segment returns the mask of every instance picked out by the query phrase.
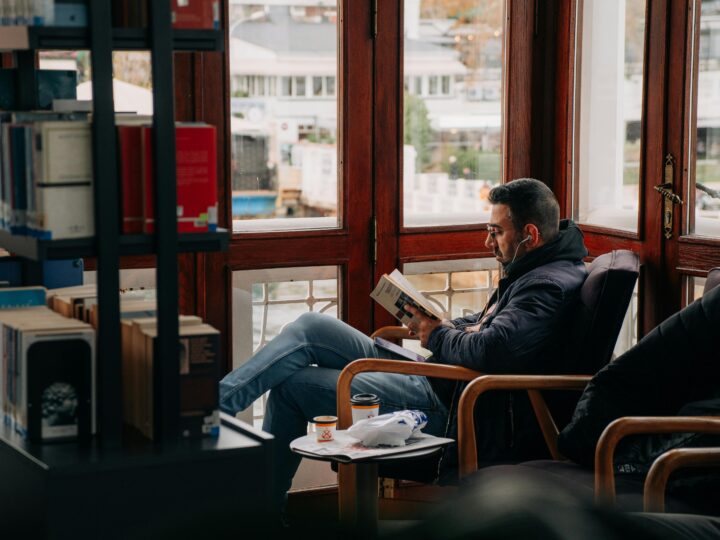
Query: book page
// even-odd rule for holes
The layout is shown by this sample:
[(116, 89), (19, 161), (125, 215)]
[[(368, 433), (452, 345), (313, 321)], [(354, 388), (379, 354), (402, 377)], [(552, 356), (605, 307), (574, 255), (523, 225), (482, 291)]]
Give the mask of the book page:
[(441, 320), (445, 314), (440, 311), (437, 306), (433, 305), (423, 293), (416, 289), (398, 269), (396, 269), (388, 276), (399, 285), (398, 286), (411, 296), (416, 299), (417, 302), (434, 316)]

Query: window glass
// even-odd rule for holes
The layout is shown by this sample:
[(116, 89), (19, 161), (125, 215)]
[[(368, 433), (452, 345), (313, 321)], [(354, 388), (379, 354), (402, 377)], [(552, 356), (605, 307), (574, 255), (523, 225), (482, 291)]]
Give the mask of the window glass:
[(579, 17), (577, 63), (576, 71), (575, 120), (576, 167), (574, 173), (575, 218), (582, 223), (593, 224), (621, 230), (637, 231), (638, 217), (641, 145), (641, 126), (646, 6), (646, 0), (627, 0), (620, 2), (601, 0), (584, 0)]
[[(151, 57), (148, 51), (114, 51), (113, 56), (113, 94), (115, 111), (130, 112), (145, 115), (152, 115), (153, 109), (153, 102), (151, 68)], [(78, 100), (92, 100), (91, 60), (89, 51), (39, 51), (39, 69), (76, 71), (77, 75), (76, 96)]]
[(323, 93), (323, 78), (321, 77), (313, 77), (313, 95), (316, 96), (321, 96)]
[[(337, 75), (337, 2), (329, 0), (269, 0), (262, 2), (247, 0), (235, 0), (229, 3), (229, 36), (231, 96), (232, 208), (234, 232), (338, 227), (337, 131), (338, 125), (335, 83)], [(242, 86), (242, 77), (251, 77), (257, 81), (254, 94)]]
[[(247, 270), (233, 272), (232, 282), (233, 358), (233, 368), (237, 368), (261, 348), (278, 335), (285, 325), (292, 322), (302, 314), (311, 311), (323, 313), (338, 318), (338, 267), (332, 266)], [(261, 397), (252, 409), (252, 416), (245, 419), (261, 428), (265, 401)]]
[(404, 74), (410, 85), (404, 96), (403, 207), (404, 226), (446, 225), (484, 222), (489, 216), (488, 191), (501, 180), (503, 46), (504, 32), (503, 24), (504, 0), (476, 0), (468, 3), (449, 0), (406, 0), (404, 4)]
[[(499, 263), (493, 258), (483, 258), (410, 263), (404, 265), (403, 273), (414, 286), (428, 297), (448, 318), (453, 319), (474, 314), (482, 310), (496, 287), (501, 274)], [(638, 306), (638, 289), (637, 283), (613, 352), (616, 357), (630, 348), (637, 342)], [(404, 340), (404, 346), (427, 356), (430, 352), (421, 348), (417, 340)]]
[[(720, 122), (717, 108), (720, 107), (720, 2), (701, 1), (698, 71), (696, 80), (697, 88), (697, 123), (695, 127), (696, 138), (694, 152), (695, 161), (691, 173), (695, 196), (688, 209), (692, 214), (690, 231), (702, 236), (720, 237)], [(691, 164), (693, 155), (691, 147)]]
[[(450, 319), (466, 316), (482, 310), (496, 286), (500, 276), (500, 267), (495, 258), (482, 258), (410, 263), (403, 265), (403, 273), (412, 284), (423, 293)], [(421, 348), (417, 340), (404, 340), (404, 346), (426, 355), (430, 353)]]
[(702, 297), (706, 280), (706, 278), (697, 277), (693, 276), (688, 276), (688, 281), (689, 285), (688, 290), (688, 297), (687, 302), (688, 304)]
[(299, 97), (304, 97), (306, 94), (306, 82), (305, 77), (295, 77), (295, 95)]

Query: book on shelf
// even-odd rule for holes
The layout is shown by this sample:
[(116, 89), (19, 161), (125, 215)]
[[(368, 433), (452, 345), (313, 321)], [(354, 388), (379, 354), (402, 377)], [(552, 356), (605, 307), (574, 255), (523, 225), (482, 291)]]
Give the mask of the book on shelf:
[(60, 239), (90, 237), (94, 234), (91, 141), (91, 129), (85, 113), (60, 113), (43, 111), (0, 113), (0, 226), (13, 234), (33, 236), (44, 239)]
[[(178, 361), (180, 377), (180, 436), (191, 438), (205, 436), (217, 436), (219, 432), (219, 397), (217, 381), (220, 373), (219, 356), (219, 332), (195, 316), (180, 316), (178, 320), (179, 345), (178, 352)], [(150, 439), (154, 439), (153, 400), (153, 386), (157, 341), (157, 320), (152, 318), (123, 319), (121, 324), (123, 375), (123, 419)]]
[[(213, 232), (217, 230), (217, 148), (215, 127), (204, 123), (176, 123), (175, 130), (177, 209), (177, 230), (182, 233), (203, 232)], [(155, 188), (153, 143), (152, 138), (153, 128), (145, 125), (141, 131), (143, 183), (142, 202), (145, 233), (155, 232)]]
[[(52, 109), (54, 100), (72, 100), (76, 99), (77, 75), (76, 70), (50, 70), (40, 69), (36, 71), (37, 85), (37, 101), (33, 107), (42, 110)], [(17, 100), (17, 69), (0, 69), (0, 110), (12, 111), (18, 107)]]
[(130, 125), (122, 124), (117, 126), (119, 151), (119, 169), (121, 214), (121, 229), (123, 234), (139, 234), (143, 232), (143, 225), (144, 221), (142, 199), (143, 182), (142, 141), (141, 133), (143, 129), (142, 125)]
[[(219, 0), (171, 0), (171, 20), (173, 28), (184, 29), (219, 29), (220, 13), (220, 5)], [(149, 16), (148, 9), (150, 0), (113, 0), (113, 25), (119, 27), (143, 28), (148, 26)]]
[(36, 286), (34, 287), (24, 287), (0, 288), (0, 309), (13, 309), (40, 306), (44, 306), (46, 302), (46, 295), (47, 291), (46, 287)]
[(88, 10), (87, 0), (3, 0), (0, 4), (0, 26), (52, 26), (75, 27), (87, 26)]
[(23, 437), (36, 442), (84, 438), (95, 432), (95, 332), (87, 323), (63, 317), (44, 306), (0, 310), (0, 335), (2, 339), (2, 368), (0, 372), (0, 388), (4, 421)]
[(173, 28), (184, 29), (219, 29), (220, 13), (219, 0), (172, 0), (171, 6), (172, 20), (172, 24)]
[(405, 305), (411, 306), (430, 318), (440, 320), (444, 318), (444, 313), (425, 296), (412, 285), (396, 268), (391, 274), (383, 274), (370, 296), (403, 324), (407, 324), (413, 315), (405, 309)]

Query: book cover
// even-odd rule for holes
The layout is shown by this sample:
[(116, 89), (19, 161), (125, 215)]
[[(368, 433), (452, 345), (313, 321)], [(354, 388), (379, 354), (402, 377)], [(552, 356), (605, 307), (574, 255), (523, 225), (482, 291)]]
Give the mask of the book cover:
[(33, 235), (42, 239), (59, 239), (82, 238), (94, 236), (94, 201), (93, 186), (89, 184), (76, 184), (74, 185), (52, 185), (36, 186), (35, 193), (37, 209)]
[(143, 183), (142, 178), (143, 170), (141, 125), (120, 125), (117, 127), (118, 133), (120, 177), (122, 234), (139, 234), (143, 232), (143, 199), (142, 195)]
[(219, 29), (219, 0), (172, 0), (172, 27), (179, 29)]
[[(176, 174), (177, 196), (177, 219), (179, 232), (203, 232), (217, 230), (217, 153), (215, 127), (205, 124), (178, 124), (176, 128)], [(144, 229), (147, 234), (155, 231), (154, 204), (155, 185), (153, 163), (152, 127), (142, 127), (143, 163), (143, 201)]]
[[(70, 184), (91, 183), (93, 178), (92, 166), (91, 125), (86, 121), (46, 121), (33, 124), (34, 137), (35, 183), (39, 185), (52, 184)], [(72, 159), (67, 158), (72, 155)]]
[(29, 440), (37, 442), (72, 439), (88, 439), (94, 431), (94, 393), (93, 389), (94, 367), (94, 334), (89, 331), (78, 333), (24, 335), (24, 360), (27, 372), (27, 435)]
[(17, 288), (0, 288), (0, 309), (12, 309), (36, 306), (46, 306), (46, 289), (43, 287), (19, 287)]
[(419, 291), (396, 269), (389, 275), (384, 273), (370, 296), (401, 322), (406, 325), (412, 318), (412, 314), (404, 309), (404, 305), (411, 305), (429, 317), (435, 319), (441, 319), (445, 316), (440, 309), (434, 305)]
[[(202, 324), (191, 324), (179, 326), (179, 340), (178, 357), (180, 376), (180, 436), (187, 438), (219, 435), (220, 420), (219, 415), (219, 388), (217, 383), (220, 374), (219, 357), (220, 338), (219, 331), (208, 325)], [(144, 339), (143, 360), (139, 363), (142, 374), (141, 378), (146, 382), (140, 384), (139, 390), (144, 393), (145, 407), (142, 415), (145, 428), (144, 433), (150, 438), (154, 437), (153, 402), (154, 359), (157, 357), (156, 350), (157, 327), (153, 326), (142, 330)]]
[[(65, 340), (83, 340), (91, 350), (90, 383), (94, 378), (94, 331), (86, 324), (62, 317), (43, 306), (29, 308), (0, 310), (0, 321), (7, 354), (3, 403), (4, 408), (10, 412), (12, 426), (22, 437), (29, 437), (35, 441), (64, 437), (77, 436), (79, 432), (72, 433), (62, 429), (43, 430), (43, 403), (52, 397), (53, 392), (48, 390), (49, 384), (41, 384), (39, 393), (37, 385), (43, 381), (43, 374), (50, 374), (54, 371), (48, 367), (48, 363), (57, 362), (59, 357), (65, 357), (69, 360), (79, 358), (81, 353), (76, 346), (71, 347), (70, 352), (57, 342)], [(35, 348), (35, 343), (49, 341), (49, 345)], [(61, 426), (61, 422), (55, 418), (51, 423), (56, 426)], [(91, 422), (91, 430), (95, 430), (91, 412), (89, 417)], [(69, 375), (63, 379), (66, 383), (71, 379)], [(42, 366), (34, 371), (33, 364)], [(70, 384), (77, 390), (77, 384)], [(94, 402), (93, 394), (90, 400)]]

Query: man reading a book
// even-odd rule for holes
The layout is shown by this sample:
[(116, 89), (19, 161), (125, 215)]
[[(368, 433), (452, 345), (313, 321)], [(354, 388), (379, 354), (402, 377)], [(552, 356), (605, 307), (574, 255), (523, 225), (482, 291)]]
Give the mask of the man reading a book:
[[(487, 305), (475, 315), (450, 321), (433, 319), (405, 306), (414, 315), (407, 326), (433, 354), (429, 361), (463, 366), (489, 373), (552, 373), (564, 330), (578, 291), (587, 275), (582, 260), (587, 254), (580, 230), (570, 221), (559, 222), (559, 206), (551, 190), (541, 182), (533, 179), (520, 179), (493, 188), (489, 195), (491, 214), (486, 245), (502, 265), (504, 275)], [(275, 435), (274, 449), (277, 504), (281, 506), (301, 458), (290, 452), (288, 445), (293, 439), (306, 434), (308, 421), (315, 416), (334, 413), (336, 406), (336, 383), (340, 370), (358, 357), (400, 359), (398, 355), (376, 345), (370, 338), (339, 320), (317, 313), (306, 313), (289, 325), (273, 340), (241, 366), (230, 373), (220, 382), (221, 409), (232, 415), (248, 407), (270, 389), (263, 429)], [(353, 379), (353, 393), (375, 393), (381, 400), (380, 414), (405, 409), (420, 409), (429, 417), (424, 433), (454, 438), (456, 406), (460, 390), (456, 382), (390, 373), (364, 373)], [(482, 462), (533, 456), (524, 441), (530, 437), (524, 424), (518, 421), (512, 394), (495, 392), (478, 401), (481, 408), (478, 445)]]

